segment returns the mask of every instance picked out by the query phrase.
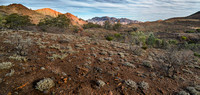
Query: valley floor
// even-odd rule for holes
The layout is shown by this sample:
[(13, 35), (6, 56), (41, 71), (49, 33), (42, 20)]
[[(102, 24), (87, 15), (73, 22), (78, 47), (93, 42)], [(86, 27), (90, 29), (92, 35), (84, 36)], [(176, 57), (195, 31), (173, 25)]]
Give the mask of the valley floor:
[[(9, 30), (7, 31), (0, 31), (0, 95), (38, 95), (42, 94), (59, 95), (136, 95), (172, 95), (170, 94), (188, 95), (187, 93), (194, 95), (200, 95), (200, 59), (190, 55), (194, 55), (190, 50), (177, 52), (178, 56), (189, 55), (182, 57), (181, 61), (187, 61), (187, 64), (179, 65), (171, 70), (174, 71), (170, 73), (168, 62), (172, 61), (170, 56), (174, 56), (178, 58), (177, 55), (171, 55), (167, 56), (171, 51), (161, 49), (149, 48), (145, 50), (140, 48), (137, 46), (131, 46), (128, 44), (110, 41), (94, 39), (87, 37), (81, 37), (73, 35), (61, 34), (56, 34), (40, 32), (18, 31)], [(41, 83), (46, 79), (52, 80), (45, 83)], [(181, 69), (175, 72), (174, 69)], [(190, 57), (191, 59), (186, 59)]]

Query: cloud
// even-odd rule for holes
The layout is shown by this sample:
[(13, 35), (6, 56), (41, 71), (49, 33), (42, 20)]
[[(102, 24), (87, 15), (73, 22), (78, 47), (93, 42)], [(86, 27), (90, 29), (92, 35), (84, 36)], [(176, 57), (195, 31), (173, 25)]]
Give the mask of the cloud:
[(91, 18), (95, 16), (106, 16), (123, 17), (127, 17), (127, 18), (139, 20), (144, 21), (149, 21), (161, 19), (166, 19), (172, 17), (186, 16), (198, 11), (200, 11), (200, 0), (36, 0), (0, 0), (0, 5), (4, 5), (12, 3), (19, 3), (23, 4), (28, 7), (33, 9), (37, 9), (47, 7), (54, 9), (63, 13), (69, 12), (83, 18), (83, 19), (87, 19)]

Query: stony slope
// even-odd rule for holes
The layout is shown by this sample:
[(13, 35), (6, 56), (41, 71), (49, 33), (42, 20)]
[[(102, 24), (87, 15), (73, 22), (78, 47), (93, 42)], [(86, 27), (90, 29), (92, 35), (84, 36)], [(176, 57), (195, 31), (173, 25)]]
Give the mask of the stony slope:
[[(188, 64), (180, 66), (180, 71), (176, 73), (173, 77), (165, 77), (164, 72), (165, 68), (160, 68), (167, 66), (168, 59), (164, 57), (169, 53), (167, 50), (155, 49), (151, 48), (146, 50), (141, 49), (136, 46), (130, 46), (127, 44), (109, 41), (94, 39), (87, 37), (80, 37), (76, 35), (62, 34), (54, 34), (41, 32), (15, 31), (0, 31), (0, 53), (0, 95), (10, 94), (29, 95), (54, 94), (58, 95), (65, 94), (73, 95), (71, 94), (96, 95), (102, 94), (111, 95), (159, 95), (164, 95), (175, 94), (180, 91), (180, 93), (197, 93), (193, 95), (198, 95), (200, 82), (200, 61), (199, 59), (191, 61)], [(192, 55), (190, 51), (183, 51), (178, 55)], [(183, 60), (188, 61), (189, 56), (188, 56)], [(174, 52), (169, 54), (176, 54)], [(41, 92), (37, 89), (43, 90)]]

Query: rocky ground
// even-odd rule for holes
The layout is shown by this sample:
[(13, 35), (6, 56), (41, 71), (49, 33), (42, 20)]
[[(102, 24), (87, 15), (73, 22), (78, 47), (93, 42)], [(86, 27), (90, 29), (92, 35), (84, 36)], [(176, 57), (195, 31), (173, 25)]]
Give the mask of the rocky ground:
[[(140, 48), (137, 46), (131, 46), (127, 44), (85, 37), (81, 37), (76, 35), (56, 34), (40, 32), (22, 31), (16, 31), (9, 30), (5, 31), (0, 31), (0, 95), (39, 95), (43, 94), (52, 95), (105, 95), (174, 95), (200, 95), (200, 59), (193, 56), (193, 52), (188, 50), (170, 52), (169, 50), (150, 48), (145, 50)], [(173, 64), (178, 61), (180, 64)], [(173, 68), (168, 68), (173, 65)]]

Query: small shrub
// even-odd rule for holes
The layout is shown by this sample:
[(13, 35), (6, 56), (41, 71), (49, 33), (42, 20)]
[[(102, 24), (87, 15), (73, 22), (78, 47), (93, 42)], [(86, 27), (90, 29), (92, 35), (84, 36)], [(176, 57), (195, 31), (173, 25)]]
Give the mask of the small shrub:
[(12, 55), (14, 56), (10, 56), (9, 59), (20, 61), (23, 62), (21, 61), (26, 62), (27, 60), (27, 58), (22, 56), (16, 55)]
[(113, 35), (117, 38), (118, 38), (122, 36), (121, 34), (117, 33)]
[(143, 90), (148, 90), (149, 86), (150, 85), (146, 82), (143, 81), (139, 83), (139, 88), (141, 88)]
[(178, 43), (177, 40), (172, 40), (172, 39), (168, 41), (170, 45), (171, 44), (176, 45)]
[(185, 32), (187, 33), (195, 33), (195, 31), (191, 30), (187, 31)]
[(160, 39), (155, 39), (155, 46), (158, 47), (162, 47), (162, 40)]
[(120, 29), (122, 25), (121, 26), (120, 21), (118, 21), (115, 25), (114, 23), (113, 30), (115, 30), (115, 31), (119, 29)]
[(107, 29), (112, 29), (112, 25), (111, 25), (110, 21), (105, 21), (104, 24), (104, 28)]
[(20, 29), (25, 26), (31, 25), (31, 21), (29, 16), (21, 16), (15, 13), (10, 15), (9, 15), (5, 18), (6, 22), (6, 26), (8, 26), (8, 28), (15, 29)]
[(144, 61), (142, 65), (143, 65), (144, 67), (153, 68), (153, 65), (148, 61)]
[(138, 87), (136, 82), (132, 80), (129, 79), (125, 81), (125, 84), (130, 87), (136, 90)]
[(146, 44), (152, 46), (156, 45), (155, 44), (156, 38), (154, 35), (155, 34), (150, 34), (148, 38), (147, 39)]
[(162, 48), (164, 49), (168, 49), (170, 45), (169, 44), (166, 40), (162, 40)]
[(80, 27), (76, 26), (73, 26), (72, 29), (73, 32), (77, 33), (81, 31)]
[(149, 47), (145, 46), (147, 45), (143, 45), (141, 48), (145, 50)]
[(55, 84), (53, 80), (49, 78), (44, 78), (46, 79), (41, 80), (37, 83), (36, 88), (37, 90), (42, 91), (48, 90), (53, 87), (55, 86)]
[(112, 38), (114, 37), (108, 36), (107, 35), (106, 40), (111, 41), (115, 38)]
[(51, 56), (47, 58), (51, 60), (61, 59), (62, 60), (68, 56), (68, 54), (54, 54)]
[(200, 54), (196, 52), (195, 51), (194, 56), (196, 56), (200, 58)]
[(88, 24), (84, 24), (83, 27), (84, 29), (95, 28), (102, 28), (102, 26), (97, 24), (94, 24), (90, 22)]
[(145, 32), (139, 31), (135, 32), (131, 32), (130, 36), (131, 34), (131, 39), (130, 37), (131, 42), (137, 45), (141, 45), (139, 46), (146, 44), (146, 38), (147, 36), (143, 33)]
[(183, 36), (180, 38), (183, 40), (187, 40), (187, 37)]
[(5, 20), (5, 16), (1, 15), (0, 16), (0, 29), (3, 28), (7, 27), (5, 26), (7, 25), (5, 25), (7, 21)]
[(196, 29), (196, 32), (199, 33), (200, 33), (200, 29)]
[(14, 65), (10, 62), (3, 62), (1, 63), (0, 64), (0, 70), (3, 69), (9, 69)]

